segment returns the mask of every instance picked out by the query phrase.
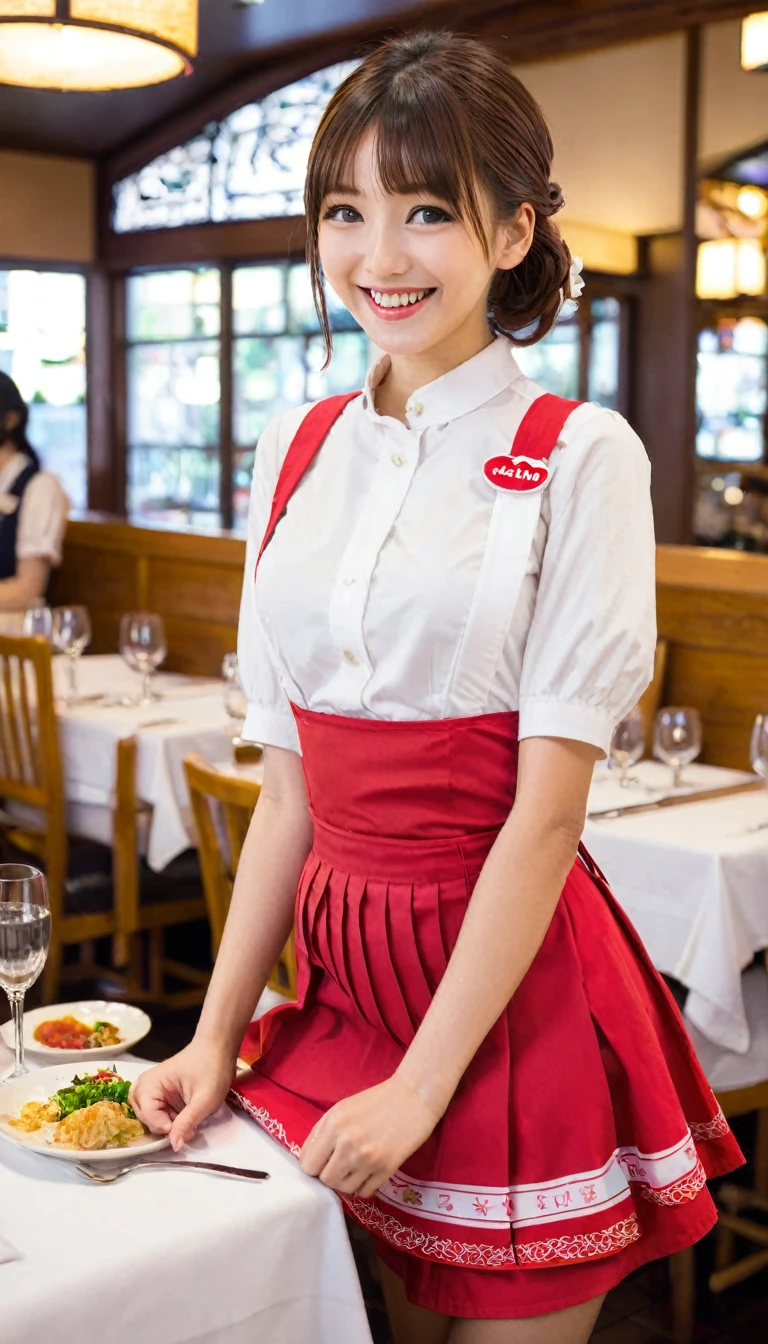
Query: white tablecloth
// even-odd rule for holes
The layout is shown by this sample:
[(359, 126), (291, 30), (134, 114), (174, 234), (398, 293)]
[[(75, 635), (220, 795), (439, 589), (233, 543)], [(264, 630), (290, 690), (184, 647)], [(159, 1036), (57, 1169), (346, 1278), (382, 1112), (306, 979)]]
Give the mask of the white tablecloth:
[[(161, 699), (146, 707), (106, 706), (92, 700), (67, 708), (59, 701), (59, 719), (66, 792), (71, 828), (102, 843), (111, 844), (111, 805), (115, 781), (116, 745), (120, 738), (135, 735), (138, 741), (136, 783), (138, 797), (152, 808), (147, 841), (147, 859), (151, 867), (158, 872), (195, 840), (183, 768), (183, 757), (197, 752), (212, 763), (234, 770), (232, 743), (234, 725), (224, 709), (224, 682), (159, 673), (152, 681)], [(100, 692), (115, 696), (138, 693), (140, 681), (117, 654), (81, 658), (78, 667), (78, 690), (84, 697)], [(54, 673), (56, 689), (64, 691), (66, 670), (63, 658), (55, 658)]]
[[(0, 1338), (4, 1344), (30, 1344), (42, 1340), (73, 1344), (94, 1337), (112, 1344), (330, 1344), (372, 1344), (366, 1314), (338, 1199), (317, 1181), (303, 1175), (296, 1161), (252, 1122), (224, 1107), (187, 1151), (188, 1155), (268, 1170), (272, 1179), (262, 1184), (176, 1171), (139, 1172), (105, 1188), (89, 1183), (67, 1163), (29, 1153), (0, 1141), (0, 1231), (23, 1257), (0, 1266)], [(0, 1044), (0, 1074), (8, 1055)]]
[[(583, 840), (610, 882), (616, 896), (638, 930), (657, 969), (674, 977), (689, 989), (685, 1014), (706, 1037), (725, 1048), (744, 1053), (750, 1045), (740, 975), (758, 951), (768, 947), (768, 829), (751, 830), (768, 820), (768, 792), (762, 790), (608, 820), (588, 819)], [(696, 778), (706, 780), (708, 767), (697, 766)], [(611, 786), (594, 784), (591, 798)], [(707, 777), (718, 787), (722, 781), (720, 773)]]

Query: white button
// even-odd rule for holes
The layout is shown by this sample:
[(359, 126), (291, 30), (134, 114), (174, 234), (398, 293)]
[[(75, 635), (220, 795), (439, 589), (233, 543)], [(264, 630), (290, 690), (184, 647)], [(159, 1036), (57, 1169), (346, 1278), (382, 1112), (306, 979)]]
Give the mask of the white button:
[(392, 463), (397, 467), (401, 467), (405, 464), (405, 460), (401, 455), (397, 454), (393, 454), (391, 458)]
[(422, 415), (424, 411), (424, 407), (422, 403), (418, 402), (413, 406), (413, 413), (417, 416)]
[(349, 586), (353, 585), (357, 582), (356, 577), (348, 577), (344, 579), (344, 585)]
[(349, 663), (355, 666), (359, 666), (359, 661), (352, 651), (345, 649), (343, 652), (345, 657)]

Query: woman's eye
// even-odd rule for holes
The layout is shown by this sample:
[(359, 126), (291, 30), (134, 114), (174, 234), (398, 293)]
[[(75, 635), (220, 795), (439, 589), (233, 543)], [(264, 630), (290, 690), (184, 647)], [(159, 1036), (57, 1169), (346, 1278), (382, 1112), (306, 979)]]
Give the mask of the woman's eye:
[(326, 212), (324, 218), (330, 220), (335, 220), (346, 223), (355, 223), (359, 221), (361, 217), (358, 211), (351, 207), (343, 205), (337, 205), (329, 208)]
[(430, 207), (424, 206), (417, 209), (413, 212), (409, 221), (427, 225), (441, 224), (447, 222), (452, 222), (452, 216), (445, 210), (439, 207)]

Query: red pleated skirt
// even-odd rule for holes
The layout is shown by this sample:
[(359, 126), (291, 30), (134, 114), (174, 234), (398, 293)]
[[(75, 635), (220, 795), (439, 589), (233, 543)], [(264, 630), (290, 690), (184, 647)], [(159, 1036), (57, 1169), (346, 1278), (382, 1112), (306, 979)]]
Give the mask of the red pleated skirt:
[[(600, 873), (582, 852), (569, 875), (543, 944), (506, 1010), (482, 1042), (436, 1132), (372, 1198), (342, 1197), (348, 1214), (373, 1234), (380, 1255), (403, 1280), (411, 1301), (451, 1316), (505, 1319), (545, 1314), (601, 1295), (638, 1265), (690, 1245), (707, 1232), (717, 1217), (704, 1181), (742, 1164), (742, 1156), (699, 1065), (674, 1002)], [(517, 762), (517, 715), (499, 714), (452, 720), (388, 723), (295, 710), (316, 834), (297, 892), (298, 1003), (279, 1007), (251, 1026), (241, 1051), (253, 1069), (236, 1083), (232, 1098), (296, 1156), (320, 1115), (342, 1098), (381, 1082), (397, 1069), (443, 975), (481, 867), (513, 804)]]

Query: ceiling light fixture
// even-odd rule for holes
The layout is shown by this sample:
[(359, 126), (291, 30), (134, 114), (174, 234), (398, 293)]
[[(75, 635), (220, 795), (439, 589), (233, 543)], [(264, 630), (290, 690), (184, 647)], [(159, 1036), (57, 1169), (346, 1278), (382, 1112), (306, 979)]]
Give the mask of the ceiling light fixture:
[(746, 71), (764, 70), (768, 69), (768, 12), (760, 12), (749, 15), (742, 20), (741, 31), (741, 66)]
[(764, 293), (766, 285), (766, 261), (761, 240), (754, 238), (723, 238), (700, 243), (698, 247), (696, 285), (696, 295), (703, 299), (730, 299), (740, 295), (758, 296)]
[(67, 91), (97, 91), (138, 87), (159, 83), (191, 72), (198, 41), (198, 0), (0, 0), (0, 83)]

